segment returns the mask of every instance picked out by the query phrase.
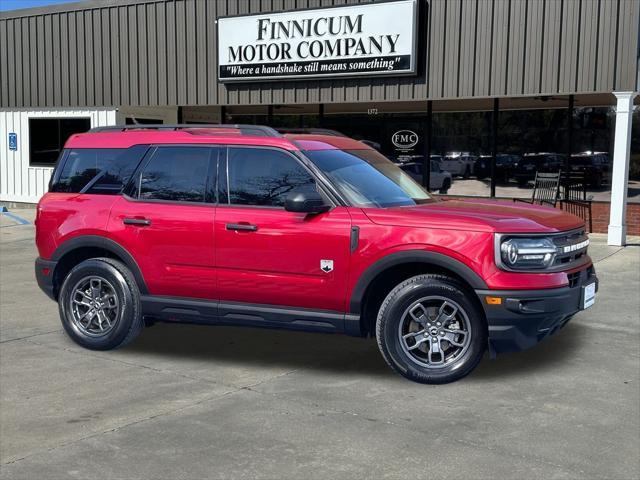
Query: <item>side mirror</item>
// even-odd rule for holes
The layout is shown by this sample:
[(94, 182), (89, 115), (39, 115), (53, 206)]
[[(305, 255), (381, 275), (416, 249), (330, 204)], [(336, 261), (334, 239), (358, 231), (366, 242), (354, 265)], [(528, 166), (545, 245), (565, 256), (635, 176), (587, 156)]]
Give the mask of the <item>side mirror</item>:
[(314, 191), (306, 191), (300, 192), (291, 192), (287, 197), (285, 201), (285, 210), (287, 211), (300, 213), (315, 214), (327, 212), (331, 208), (320, 194)]

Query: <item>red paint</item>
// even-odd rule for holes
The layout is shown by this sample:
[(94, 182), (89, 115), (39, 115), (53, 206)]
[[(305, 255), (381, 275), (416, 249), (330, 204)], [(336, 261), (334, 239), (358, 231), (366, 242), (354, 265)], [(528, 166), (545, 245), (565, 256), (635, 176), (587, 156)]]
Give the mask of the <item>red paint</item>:
[[(364, 272), (377, 261), (392, 253), (409, 250), (433, 251), (450, 257), (469, 267), (493, 289), (536, 289), (567, 285), (567, 272), (540, 274), (511, 273), (497, 269), (494, 258), (494, 233), (539, 233), (556, 232), (579, 227), (584, 223), (576, 217), (551, 208), (482, 200), (436, 202), (419, 206), (384, 209), (337, 207), (324, 214), (308, 216), (275, 208), (235, 207), (180, 203), (134, 201), (123, 196), (47, 193), (38, 204), (36, 240), (40, 256), (48, 260), (56, 249), (71, 238), (87, 235), (104, 236), (118, 243), (130, 253), (138, 264), (151, 294), (346, 311), (355, 285)], [(73, 135), (66, 146), (76, 148), (124, 147), (148, 143), (195, 143), (264, 145), (291, 150), (306, 148), (368, 148), (357, 141), (339, 137), (297, 135), (279, 138), (252, 137), (213, 131), (195, 135), (185, 131), (141, 131)], [(350, 252), (350, 233), (352, 225), (360, 228), (358, 249)], [(258, 227), (256, 231), (227, 230), (226, 224), (250, 224)], [(124, 218), (151, 220), (149, 226), (125, 225)], [(320, 261), (329, 259), (334, 261), (334, 270), (325, 274), (320, 268)]]
[[(591, 205), (592, 209), (591, 213), (592, 227), (592, 233), (607, 233), (610, 219), (610, 202), (598, 201), (593, 201)], [(634, 202), (628, 202), (627, 207), (626, 217), (627, 235), (640, 236), (640, 203)], [(448, 203), (454, 200), (458, 200), (467, 202), (496, 202), (502, 205), (513, 205), (512, 199), (505, 199), (491, 200), (479, 198), (447, 196), (439, 197)], [(522, 206), (524, 204), (520, 203), (518, 205)]]
[[(250, 303), (274, 304), (339, 311), (343, 309), (348, 280), (350, 254), (349, 245), (351, 220), (346, 207), (338, 207), (325, 214), (314, 216), (290, 212), (275, 208), (229, 207), (217, 207), (215, 226), (219, 299)], [(226, 223), (246, 223), (257, 226), (256, 232), (226, 230)], [(333, 259), (335, 269), (327, 274), (320, 269), (321, 259)]]

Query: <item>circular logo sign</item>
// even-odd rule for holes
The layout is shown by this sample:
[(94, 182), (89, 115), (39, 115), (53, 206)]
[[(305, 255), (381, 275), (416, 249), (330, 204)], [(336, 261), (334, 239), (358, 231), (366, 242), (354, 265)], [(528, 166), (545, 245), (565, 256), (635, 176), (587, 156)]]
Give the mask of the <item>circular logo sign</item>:
[(393, 145), (399, 149), (403, 150), (407, 150), (415, 147), (419, 139), (418, 134), (410, 130), (401, 130), (394, 133), (391, 138)]

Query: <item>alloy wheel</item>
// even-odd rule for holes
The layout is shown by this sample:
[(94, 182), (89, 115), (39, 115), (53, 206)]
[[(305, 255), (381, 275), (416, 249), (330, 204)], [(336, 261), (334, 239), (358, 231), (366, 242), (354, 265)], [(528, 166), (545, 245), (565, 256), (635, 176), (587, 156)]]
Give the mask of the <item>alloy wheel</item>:
[(83, 334), (94, 337), (104, 336), (114, 328), (118, 321), (120, 310), (120, 303), (113, 285), (104, 278), (97, 276), (87, 276), (78, 281), (71, 291), (69, 310), (73, 326)]
[(458, 303), (441, 296), (428, 296), (420, 299), (412, 303), (403, 313), (399, 326), (398, 332), (400, 344), (406, 355), (415, 363), (423, 367), (434, 369), (448, 367), (462, 357), (468, 349), (471, 342), (471, 334), (470, 323), (467, 313)]

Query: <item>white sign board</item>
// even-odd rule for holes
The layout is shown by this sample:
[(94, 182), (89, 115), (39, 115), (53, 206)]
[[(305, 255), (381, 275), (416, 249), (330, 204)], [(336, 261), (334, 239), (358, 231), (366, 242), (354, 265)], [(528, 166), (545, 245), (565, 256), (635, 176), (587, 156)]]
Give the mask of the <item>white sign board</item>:
[(417, 5), (416, 0), (400, 0), (379, 3), (276, 13), (268, 13), (246, 16), (224, 17), (217, 20), (218, 42), (218, 77), (221, 82), (328, 77), (415, 74)]

